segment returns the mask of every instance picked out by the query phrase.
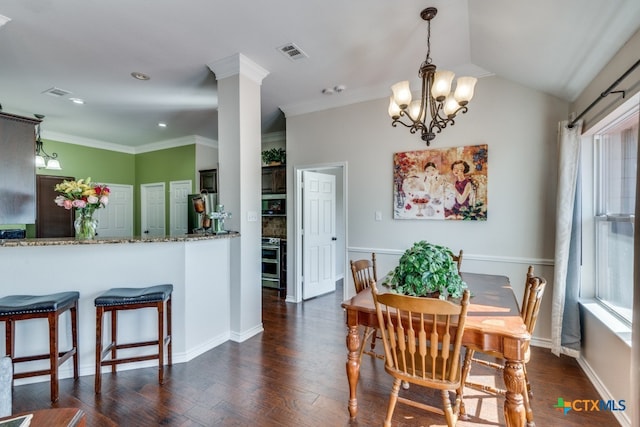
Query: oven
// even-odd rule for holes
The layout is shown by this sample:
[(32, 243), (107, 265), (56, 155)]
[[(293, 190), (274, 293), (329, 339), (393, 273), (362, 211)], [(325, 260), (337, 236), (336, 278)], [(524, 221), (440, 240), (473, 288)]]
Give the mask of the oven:
[(262, 286), (271, 288), (280, 289), (281, 267), (280, 238), (262, 238), (262, 254), (261, 258), (262, 262)]

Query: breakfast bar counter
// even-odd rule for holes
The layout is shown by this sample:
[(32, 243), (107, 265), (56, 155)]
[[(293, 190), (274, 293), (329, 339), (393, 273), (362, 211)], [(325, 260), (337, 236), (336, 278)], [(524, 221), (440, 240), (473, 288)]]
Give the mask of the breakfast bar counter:
[[(95, 371), (95, 313), (94, 298), (113, 287), (146, 287), (161, 284), (173, 284), (173, 363), (186, 362), (230, 339), (230, 257), (231, 239), (238, 237), (240, 233), (230, 232), (226, 234), (155, 237), (105, 238), (83, 241), (67, 238), (0, 240), (0, 297), (8, 295), (39, 295), (68, 291), (80, 292), (78, 317), (79, 325), (79, 339), (80, 375), (93, 375)], [(156, 314), (151, 308), (118, 314), (119, 323), (128, 327), (119, 328), (119, 339), (123, 342), (151, 340), (157, 335)], [(48, 330), (46, 321), (25, 321), (16, 324), (16, 355), (48, 353)], [(70, 347), (71, 333), (66, 320), (60, 320), (60, 350)], [(122, 370), (157, 365), (157, 360), (124, 365)], [(60, 369), (60, 378), (72, 377), (71, 364), (63, 364)], [(15, 382), (49, 381), (47, 376), (21, 380)], [(4, 354), (4, 339), (0, 339), (0, 354)]]

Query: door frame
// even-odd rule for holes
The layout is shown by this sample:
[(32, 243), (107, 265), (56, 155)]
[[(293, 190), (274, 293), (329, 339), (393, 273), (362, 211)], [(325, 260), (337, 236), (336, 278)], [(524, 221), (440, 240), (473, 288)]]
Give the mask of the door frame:
[[(336, 268), (336, 280), (343, 278), (343, 299), (347, 298), (348, 277), (347, 273), (348, 259), (348, 176), (348, 162), (339, 162), (304, 165), (294, 165), (293, 207), (294, 211), (293, 218), (293, 231), (290, 227), (288, 232), (294, 232), (295, 254), (287, 257), (287, 271), (291, 273), (286, 282), (295, 284), (287, 288), (287, 302), (302, 302), (302, 284), (303, 280), (302, 273), (302, 240), (303, 236), (302, 229), (303, 220), (302, 215), (302, 172), (306, 170), (317, 172), (339, 169), (341, 170), (341, 189), (342, 193), (341, 202), (342, 209), (338, 209), (338, 197), (336, 197), (336, 214), (343, 217), (342, 233), (344, 237), (343, 242), (336, 242), (336, 251), (339, 246), (344, 256), (342, 269)], [(338, 194), (338, 183), (336, 183), (336, 194)], [(336, 234), (340, 234), (336, 227)]]

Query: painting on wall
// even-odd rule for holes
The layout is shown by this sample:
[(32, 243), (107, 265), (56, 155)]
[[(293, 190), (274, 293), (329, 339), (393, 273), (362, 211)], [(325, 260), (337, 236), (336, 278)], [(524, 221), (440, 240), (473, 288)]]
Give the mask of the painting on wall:
[(488, 153), (487, 144), (479, 145), (394, 153), (394, 219), (457, 220), (487, 220), (487, 191)]

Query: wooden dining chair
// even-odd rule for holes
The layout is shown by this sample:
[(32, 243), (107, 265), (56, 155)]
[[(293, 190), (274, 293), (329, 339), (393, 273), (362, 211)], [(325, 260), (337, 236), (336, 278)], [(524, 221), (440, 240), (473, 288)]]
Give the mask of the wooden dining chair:
[[(520, 310), (520, 314), (529, 333), (533, 334), (537, 320), (542, 299), (547, 282), (544, 278), (534, 276), (534, 271), (533, 266), (529, 266), (527, 272), (524, 293)], [(504, 360), (501, 359), (500, 355), (470, 347), (466, 347), (466, 352), (463, 366), (462, 375), (464, 386), (477, 390), (487, 392), (491, 394), (504, 396), (507, 393), (505, 389), (493, 387), (485, 384), (481, 384), (468, 381), (468, 378), (472, 364), (475, 363), (493, 368), (499, 371), (504, 370)], [(530, 358), (530, 347), (526, 349), (523, 367), (526, 384), (526, 389), (523, 395), (523, 401), (525, 408), (528, 426), (533, 424), (533, 415), (529, 400), (533, 397), (533, 395), (527, 373), (526, 366)], [(488, 355), (500, 361), (501, 363), (474, 357), (478, 352)], [(463, 401), (460, 410), (460, 414), (462, 418), (467, 418)], [(461, 387), (462, 394), (464, 387)]]
[(456, 261), (458, 272), (459, 273), (461, 272), (461, 268), (463, 256), (463, 250), (460, 250), (458, 254), (459, 255), (452, 254), (452, 258), (455, 263)]
[[(397, 402), (428, 411), (444, 415), (448, 426), (455, 426), (460, 405), (460, 399), (456, 393), (456, 401), (452, 406), (449, 392), (457, 392), (462, 387), (461, 376), (461, 345), (469, 301), (469, 291), (466, 289), (459, 303), (434, 298), (418, 297), (389, 293), (378, 294), (375, 282), (370, 282), (385, 352), (385, 371), (394, 378), (384, 425), (390, 427), (394, 410)], [(425, 387), (440, 390), (442, 401), (442, 408), (430, 405), (422, 401), (413, 400), (399, 395), (400, 387), (402, 381)]]
[[(356, 294), (369, 287), (370, 281), (377, 282), (376, 253), (371, 253), (371, 260), (367, 259), (353, 260), (350, 261), (351, 268)], [(380, 336), (377, 328), (371, 327), (365, 327), (361, 342), (359, 353), (359, 357), (361, 360), (363, 353), (383, 360), (385, 355), (375, 352), (376, 341)], [(370, 341), (370, 348), (366, 350), (367, 341)]]

